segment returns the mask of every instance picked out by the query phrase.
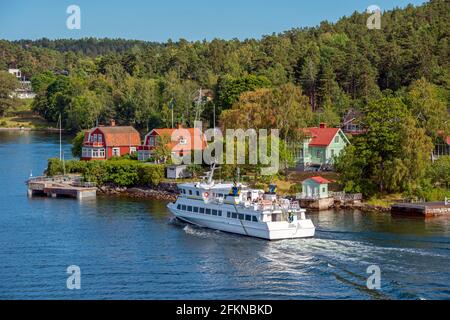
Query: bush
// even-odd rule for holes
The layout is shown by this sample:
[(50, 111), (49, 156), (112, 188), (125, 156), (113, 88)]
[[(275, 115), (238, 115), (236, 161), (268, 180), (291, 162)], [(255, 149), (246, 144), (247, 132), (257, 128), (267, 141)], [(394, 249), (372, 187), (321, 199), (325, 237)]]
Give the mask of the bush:
[(139, 168), (138, 174), (139, 176), (139, 185), (144, 186), (155, 186), (157, 185), (163, 180), (165, 171), (165, 167), (162, 165), (156, 165), (142, 164)]
[[(155, 186), (159, 184), (164, 177), (164, 166), (160, 165), (155, 165), (145, 164), (131, 160), (126, 160), (116, 159), (112, 161), (82, 161), (72, 160), (64, 162), (66, 174), (73, 173), (77, 173), (82, 175), (85, 181), (94, 182), (99, 186), (107, 184), (111, 184), (120, 187), (143, 186)], [(60, 175), (64, 173), (64, 168), (63, 164), (58, 158), (49, 159), (46, 174), (50, 176)]]

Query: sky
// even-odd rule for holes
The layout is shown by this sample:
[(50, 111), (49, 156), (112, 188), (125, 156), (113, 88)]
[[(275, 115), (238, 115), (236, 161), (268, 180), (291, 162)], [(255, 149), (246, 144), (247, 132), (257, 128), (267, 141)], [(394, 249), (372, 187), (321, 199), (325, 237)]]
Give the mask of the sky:
[[(238, 38), (242, 40), (248, 38), (261, 38), (261, 36), (289, 30), (293, 28), (315, 26), (325, 20), (334, 22), (343, 16), (349, 16), (355, 11), (364, 12), (370, 5), (376, 5), (385, 11), (396, 7), (403, 7), (409, 4), (420, 5), (425, 0), (256, 0), (157, 0), (107, 0), (0, 0), (0, 39), (14, 40), (21, 39), (36, 39), (44, 37), (51, 39), (92, 37), (103, 38), (120, 38), (162, 42), (183, 38), (191, 41), (217, 38), (226, 39)], [(81, 12), (81, 29), (69, 30), (65, 24), (70, 15), (66, 11), (69, 5), (77, 5)]]

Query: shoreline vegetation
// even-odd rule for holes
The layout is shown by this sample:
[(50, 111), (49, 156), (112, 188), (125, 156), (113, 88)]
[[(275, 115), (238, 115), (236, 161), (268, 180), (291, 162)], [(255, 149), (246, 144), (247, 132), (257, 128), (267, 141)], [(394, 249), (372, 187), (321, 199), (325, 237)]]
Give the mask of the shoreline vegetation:
[[(84, 130), (116, 120), (118, 126), (132, 126), (141, 133), (157, 128), (170, 128), (179, 125), (191, 129), (198, 119), (204, 128), (268, 130), (279, 129), (280, 139), (280, 159), (284, 169), (295, 165), (294, 158), (307, 158), (298, 150), (305, 141), (304, 129), (323, 125), (344, 128), (351, 143), (333, 161), (339, 191), (363, 195), (368, 205), (383, 208), (400, 199), (419, 201), (442, 201), (450, 196), (450, 92), (448, 20), (450, 16), (450, 1), (432, 0), (420, 5), (394, 9), (382, 12), (382, 30), (369, 30), (366, 24), (369, 14), (356, 12), (333, 23), (324, 22), (314, 27), (293, 29), (257, 39), (237, 40), (188, 41), (184, 39), (164, 43), (136, 42), (120, 39), (80, 39), (0, 41), (0, 115), (14, 118), (3, 120), (6, 126), (21, 127), (21, 123), (33, 127), (52, 126), (60, 120), (63, 128), (82, 138)], [(121, 187), (152, 187), (164, 180), (164, 166), (157, 170), (150, 165), (116, 161), (99, 164), (66, 163), (69, 169), (81, 171), (89, 181)], [(279, 183), (281, 191), (293, 194), (300, 191), (299, 181), (290, 179), (287, 172), (265, 178), (254, 168), (240, 167), (242, 176), (250, 176), (256, 187), (264, 187), (275, 178)], [(35, 99), (24, 106), (18, 107), (11, 94), (18, 87), (17, 79), (7, 72), (8, 68), (20, 68), (22, 75), (31, 81)], [(226, 178), (232, 180), (236, 167), (226, 166)], [(24, 120), (30, 112), (41, 117)], [(23, 112), (23, 117), (14, 117), (14, 112)], [(171, 152), (162, 149), (163, 153), (159, 160)], [(43, 118), (48, 123), (39, 123)]]
[[(110, 197), (122, 197), (126, 198), (169, 201), (175, 201), (178, 196), (177, 184), (184, 182), (190, 182), (196, 180), (188, 179), (175, 181), (164, 179), (165, 166), (139, 162), (135, 160), (119, 158), (105, 161), (85, 161), (71, 160), (63, 162), (55, 158), (48, 160), (48, 166), (45, 172), (46, 176), (54, 176), (66, 174), (80, 174), (85, 182), (93, 183), (98, 187), (99, 195)], [(396, 195), (387, 197), (381, 200), (375, 200), (373, 199), (357, 204), (336, 205), (329, 209), (341, 210), (350, 209), (359, 210), (363, 212), (374, 212), (385, 213), (390, 212), (390, 205), (400, 201), (402, 195)], [(294, 198), (298, 192), (299, 181), (315, 174), (316, 173), (305, 173), (291, 172), (287, 179), (283, 178), (276, 179), (275, 182), (279, 189), (281, 194), (288, 197)], [(267, 189), (268, 184), (261, 181), (254, 181), (249, 184), (260, 188)], [(336, 178), (336, 173), (330, 172), (323, 174), (329, 178)], [(336, 183), (332, 183), (332, 188), (337, 188)]]

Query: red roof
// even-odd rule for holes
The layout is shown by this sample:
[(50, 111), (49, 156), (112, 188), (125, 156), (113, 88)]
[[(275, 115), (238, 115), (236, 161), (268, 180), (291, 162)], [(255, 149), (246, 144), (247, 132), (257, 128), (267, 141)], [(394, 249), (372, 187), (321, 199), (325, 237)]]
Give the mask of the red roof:
[(97, 130), (103, 134), (105, 138), (105, 142), (106, 146), (110, 147), (129, 146), (139, 146), (141, 143), (140, 135), (137, 130), (130, 126), (113, 126), (109, 127), (98, 127), (85, 132), (85, 136), (84, 143), (89, 143), (89, 135), (93, 133)]
[[(196, 150), (197, 145), (194, 142), (196, 138), (201, 142), (199, 146), (201, 148), (198, 150), (204, 150), (206, 147), (206, 142), (204, 136), (202, 132), (199, 128), (184, 128), (180, 126), (179, 128), (170, 129), (168, 128), (159, 129), (155, 129), (148, 135), (154, 135), (161, 136), (165, 135), (171, 138), (175, 131), (179, 130), (174, 137), (175, 141), (171, 141), (167, 146), (173, 151), (187, 151)], [(186, 140), (186, 145), (180, 145), (180, 141), (182, 138)], [(145, 143), (147, 146), (149, 143), (149, 139), (146, 138)]]
[(312, 180), (316, 182), (316, 183), (323, 184), (329, 184), (332, 182), (322, 177), (318, 176), (314, 177), (313, 177), (308, 180)]
[(450, 136), (446, 136), (448, 137), (444, 138), (444, 133), (443, 131), (439, 131), (438, 134), (439, 135), (441, 136), (448, 145), (450, 145)]
[(310, 143), (308, 144), (311, 146), (317, 146), (326, 147), (330, 145), (333, 141), (334, 138), (339, 131), (341, 129), (337, 128), (320, 128), (314, 127), (312, 128), (306, 128), (306, 131), (310, 136), (312, 138)]

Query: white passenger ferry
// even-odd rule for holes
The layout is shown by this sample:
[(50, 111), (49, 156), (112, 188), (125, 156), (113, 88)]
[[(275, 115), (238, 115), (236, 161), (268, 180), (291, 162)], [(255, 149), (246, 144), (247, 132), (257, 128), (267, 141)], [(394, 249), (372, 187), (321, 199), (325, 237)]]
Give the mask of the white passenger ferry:
[(241, 184), (215, 184), (212, 178), (214, 168), (208, 178), (202, 182), (182, 184), (179, 185), (180, 195), (175, 203), (169, 203), (168, 208), (179, 220), (201, 227), (270, 240), (292, 239), (313, 237), (315, 233), (315, 227), (310, 219), (306, 219), (305, 210), (300, 208), (299, 203), (284, 199), (276, 195), (275, 188), (271, 188), (270, 192), (266, 193), (262, 190), (251, 189)]

